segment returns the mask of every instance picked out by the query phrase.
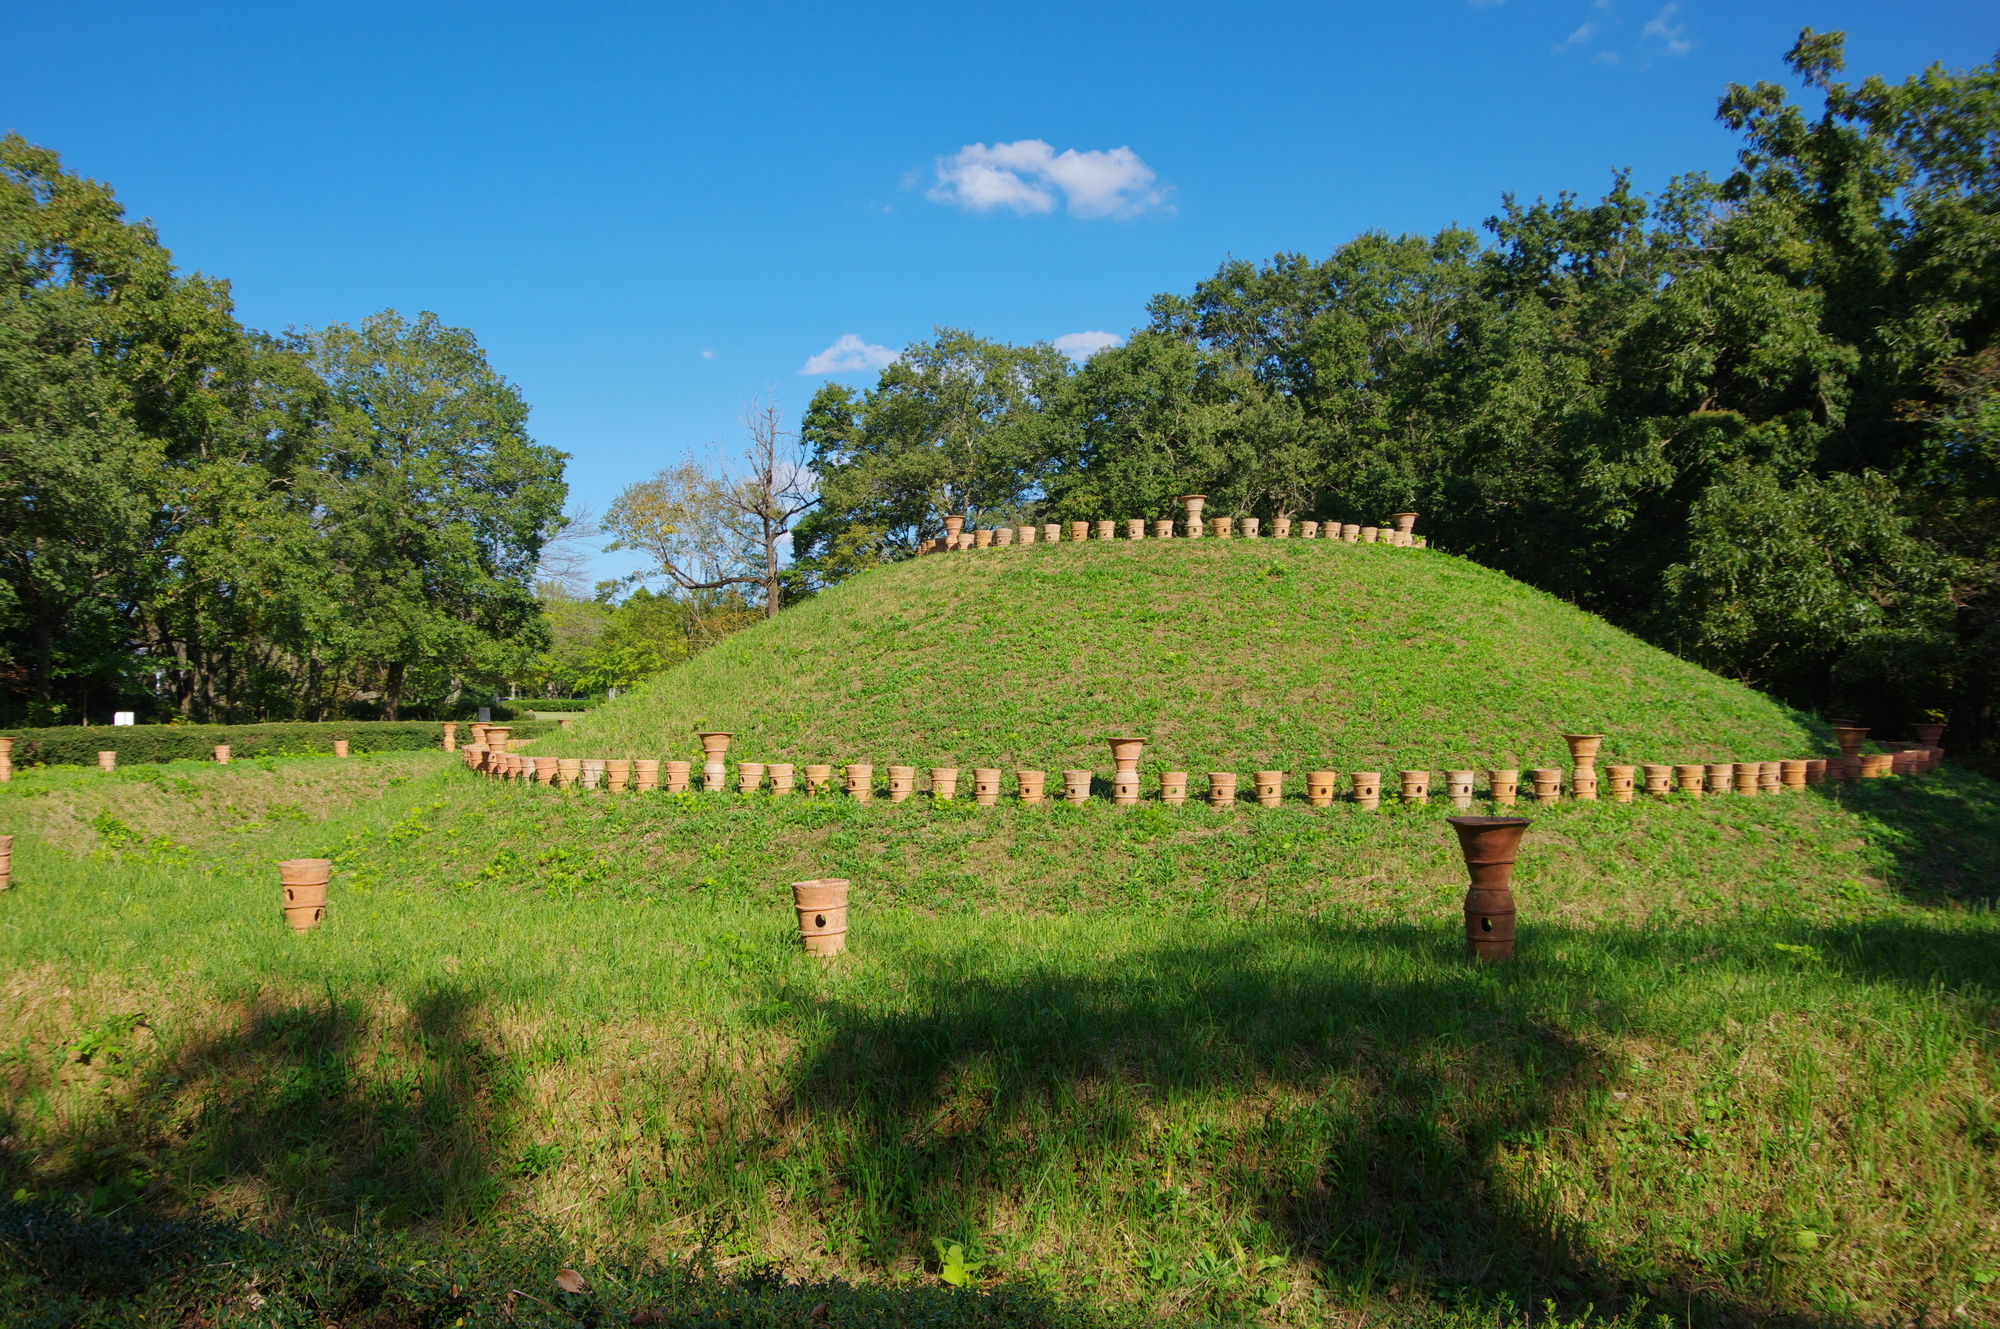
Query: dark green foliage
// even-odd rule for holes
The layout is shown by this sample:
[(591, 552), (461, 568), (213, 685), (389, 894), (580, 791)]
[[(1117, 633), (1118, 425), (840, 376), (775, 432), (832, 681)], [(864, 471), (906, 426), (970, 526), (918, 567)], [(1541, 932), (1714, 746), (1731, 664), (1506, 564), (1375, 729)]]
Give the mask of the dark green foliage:
[[(237, 725), (144, 725), (123, 727), (77, 726), (0, 730), (0, 735), (16, 738), (12, 761), (17, 765), (95, 765), (99, 751), (117, 751), (120, 766), (181, 760), (212, 761), (214, 746), (228, 744), (236, 761), (261, 756), (331, 755), (335, 739), (347, 739), (350, 753), (433, 750), (441, 746), (441, 724), (429, 721), (349, 721), (345, 722), (289, 722)], [(511, 723), (515, 739), (532, 739), (557, 730), (557, 722), (522, 720)], [(459, 742), (469, 742), (468, 731), (460, 725)]]

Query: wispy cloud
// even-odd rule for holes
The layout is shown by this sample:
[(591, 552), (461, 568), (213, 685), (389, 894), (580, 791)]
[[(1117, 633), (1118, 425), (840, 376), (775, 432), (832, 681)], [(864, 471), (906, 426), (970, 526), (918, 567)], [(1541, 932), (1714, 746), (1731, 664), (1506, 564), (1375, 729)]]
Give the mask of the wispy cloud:
[(925, 193), (932, 201), (980, 213), (1008, 208), (1020, 215), (1052, 213), (1064, 198), (1069, 213), (1077, 217), (1128, 219), (1151, 211), (1172, 212), (1167, 190), (1157, 187), (1157, 174), (1129, 147), (1089, 151), (1067, 150), (1059, 154), (1045, 141), (1035, 139), (993, 144), (971, 144), (935, 162), (935, 180)]
[(1571, 49), (1589, 43), (1597, 30), (1597, 24), (1593, 22), (1585, 22), (1568, 36), (1566, 40), (1555, 48), (1559, 52)]
[(1103, 331), (1084, 331), (1061, 335), (1053, 339), (1052, 343), (1055, 348), (1077, 361), (1084, 361), (1100, 350), (1123, 343), (1123, 338)]
[(900, 353), (884, 346), (867, 343), (855, 334), (846, 333), (824, 350), (810, 357), (800, 371), (800, 375), (826, 375), (851, 372), (879, 370), (900, 359)]
[(1685, 25), (1671, 22), (1678, 9), (1678, 3), (1669, 3), (1641, 29), (1644, 37), (1659, 38), (1668, 54), (1683, 55), (1694, 49), (1695, 43), (1684, 38)]

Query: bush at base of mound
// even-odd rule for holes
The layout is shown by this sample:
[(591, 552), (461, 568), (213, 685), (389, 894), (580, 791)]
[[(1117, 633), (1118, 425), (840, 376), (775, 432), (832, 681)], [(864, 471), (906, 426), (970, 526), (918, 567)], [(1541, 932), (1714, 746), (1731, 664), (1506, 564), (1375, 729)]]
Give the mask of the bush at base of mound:
[(1270, 768), (1297, 771), (1568, 767), (1563, 732), (1605, 734), (1600, 764), (1784, 759), (1834, 753), (1828, 727), (1491, 569), (1435, 551), (1297, 540), (1160, 540), (1065, 544), (938, 555), (874, 570), (741, 633), (585, 717), (535, 750), (539, 755), (680, 757), (698, 752), (694, 729), (733, 731), (732, 760), (1108, 769), (1107, 737), (1126, 733), (1147, 739), (1142, 773)]
[[(12, 758), (15, 765), (94, 765), (100, 751), (116, 751), (120, 765), (186, 760), (213, 760), (215, 746), (228, 744), (233, 759), (286, 756), (332, 755), (334, 740), (346, 739), (351, 754), (438, 749), (441, 745), (442, 724), (432, 721), (363, 722), (343, 721), (224, 725), (73, 726), (0, 730), (0, 737), (15, 738)], [(510, 724), (515, 738), (532, 738), (557, 730), (556, 722), (524, 721)], [(469, 741), (468, 727), (461, 721), (458, 733), (460, 743)]]

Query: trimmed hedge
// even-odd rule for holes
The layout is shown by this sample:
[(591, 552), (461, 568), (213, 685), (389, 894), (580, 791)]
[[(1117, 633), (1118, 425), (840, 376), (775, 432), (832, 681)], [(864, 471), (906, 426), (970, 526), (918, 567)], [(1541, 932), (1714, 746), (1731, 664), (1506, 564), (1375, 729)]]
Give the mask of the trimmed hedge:
[[(275, 756), (332, 755), (334, 739), (348, 739), (350, 754), (440, 749), (442, 726), (435, 721), (338, 721), (227, 725), (68, 726), (45, 728), (0, 729), (0, 736), (15, 737), (14, 765), (95, 765), (98, 751), (117, 751), (120, 765), (186, 760), (212, 760), (215, 745), (229, 743), (233, 759)], [(511, 725), (515, 739), (537, 738), (558, 728), (552, 721), (519, 721)], [(460, 744), (471, 741), (468, 728), (461, 722), (457, 733)]]
[(518, 715), (526, 715), (536, 712), (587, 712), (595, 709), (604, 703), (590, 699), (563, 699), (547, 700), (519, 698), (503, 702), (495, 712), (496, 716), (501, 708)]

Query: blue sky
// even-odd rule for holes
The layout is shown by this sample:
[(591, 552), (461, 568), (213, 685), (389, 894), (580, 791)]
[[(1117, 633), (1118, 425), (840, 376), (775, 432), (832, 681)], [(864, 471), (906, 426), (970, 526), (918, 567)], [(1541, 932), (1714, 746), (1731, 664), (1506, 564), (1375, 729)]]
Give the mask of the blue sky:
[(388, 306), (470, 327), (533, 404), (536, 436), (571, 453), (572, 499), (601, 511), (618, 489), (712, 440), (737, 448), (736, 412), (751, 394), (774, 388), (794, 418), (823, 377), (803, 370), (865, 363), (944, 324), (1016, 341), (1129, 331), (1155, 291), (1187, 289), (1229, 255), (1321, 254), (1366, 228), (1422, 232), (1488, 217), (1502, 194), (1599, 193), (1622, 165), (1648, 190), (1684, 170), (1726, 171), (1734, 145), (1712, 114), (1726, 82), (1785, 78), (1780, 59), (1802, 25), (1849, 32), (1850, 75), (1980, 63), (2000, 48), (2000, 9), (1989, 3), (1714, 3), (1709, 0), (1411, 0), (1403, 4), (1132, 5), (89, 4), (8, 3), (12, 58), (0, 91), (0, 121), (117, 189), (132, 213), (153, 218), (183, 267), (231, 278), (244, 322), (272, 329), (354, 319)]

